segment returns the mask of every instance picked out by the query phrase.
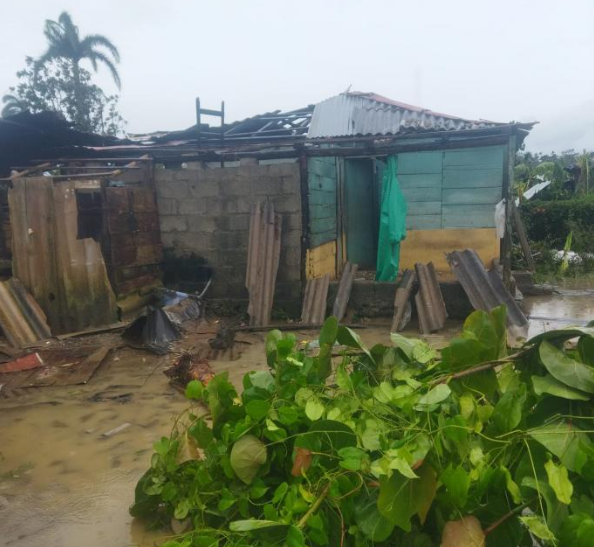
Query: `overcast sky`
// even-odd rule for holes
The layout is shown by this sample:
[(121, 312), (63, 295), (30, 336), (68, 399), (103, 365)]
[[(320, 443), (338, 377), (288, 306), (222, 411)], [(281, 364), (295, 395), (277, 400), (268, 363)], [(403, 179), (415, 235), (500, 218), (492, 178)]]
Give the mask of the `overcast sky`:
[[(373, 92), (452, 115), (501, 121), (541, 121), (525, 144), (531, 149), (542, 151), (594, 148), (594, 2), (590, 0), (553, 1), (491, 0), (425, 0), (406, 1), (312, 0), (289, 1), (277, 0), (103, 0), (94, 2), (66, 0), (0, 0), (2, 31), (0, 35), (0, 94), (16, 83), (15, 72), (23, 67), (25, 55), (38, 56), (44, 51), (43, 21), (47, 18), (57, 19), (62, 9), (68, 9), (82, 34), (103, 33), (119, 47), (122, 57), (120, 68), (123, 83), (120, 106), (131, 133), (181, 129), (194, 124), (194, 98), (199, 95), (204, 107), (216, 109), (224, 98), (229, 121), (276, 109), (288, 110), (311, 104), (348, 89)], [(111, 93), (115, 89), (106, 70), (100, 70), (96, 81)]]

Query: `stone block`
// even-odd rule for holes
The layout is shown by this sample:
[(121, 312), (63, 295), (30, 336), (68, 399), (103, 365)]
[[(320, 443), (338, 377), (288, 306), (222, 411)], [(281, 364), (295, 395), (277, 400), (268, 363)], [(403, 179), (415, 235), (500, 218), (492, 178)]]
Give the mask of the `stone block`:
[[(191, 197), (195, 198), (219, 196), (219, 182), (215, 180), (209, 180), (202, 176), (195, 180), (189, 182), (189, 193)], [(196, 172), (201, 174), (208, 173), (208, 169), (204, 171)]]
[(250, 192), (252, 195), (265, 196), (276, 196), (282, 194), (282, 179), (279, 177), (264, 177), (260, 179), (252, 179), (250, 182)]
[(156, 186), (157, 196), (160, 198), (185, 199), (189, 197), (189, 191), (187, 182), (179, 181), (174, 181), (172, 182), (167, 182), (157, 183)]
[(283, 176), (282, 179), (282, 190), (283, 194), (289, 194), (287, 195), (296, 194), (300, 195), (300, 182), (299, 178)]
[(189, 232), (212, 232), (217, 230), (216, 217), (208, 216), (201, 214), (197, 214), (193, 215), (187, 215), (187, 226)]
[(207, 212), (206, 204), (204, 199), (189, 198), (178, 202), (178, 210), (180, 214), (184, 214), (191, 215), (199, 214)]
[(222, 214), (223, 210), (223, 198), (219, 197), (206, 197), (201, 200), (205, 212), (208, 212), (209, 215), (218, 215)]
[(285, 264), (280, 264), (278, 271), (278, 281), (299, 281), (301, 278), (301, 272), (299, 266), (289, 266)]
[(236, 176), (232, 177), (226, 177), (220, 184), (221, 193), (225, 196), (231, 196), (235, 197), (249, 195), (250, 191), (250, 186), (246, 184), (246, 180)]
[(300, 267), (301, 263), (301, 249), (298, 247), (290, 247), (285, 250), (283, 258), (284, 258), (284, 262), (287, 266), (294, 267)]
[(173, 232), (185, 232), (187, 229), (186, 217), (179, 215), (160, 215), (159, 219), (160, 221), (160, 228), (162, 233)]
[(230, 251), (238, 249), (247, 249), (248, 241), (248, 231), (234, 231), (232, 232), (217, 232), (216, 237), (217, 244), (220, 249), (224, 251)]
[(237, 198), (236, 203), (236, 213), (251, 213), (252, 207), (258, 200), (248, 196), (249, 197), (241, 197)]
[(301, 235), (302, 235), (300, 230), (283, 230), (281, 237), (281, 242), (282, 248), (289, 248), (293, 247), (297, 248), (301, 248)]
[(213, 233), (205, 232), (186, 232), (184, 233), (179, 233), (176, 242), (176, 246), (183, 250), (195, 253), (199, 256), (203, 256), (208, 251), (214, 251), (218, 249)]
[(157, 186), (163, 183), (169, 183), (175, 181), (175, 171), (170, 169), (155, 169), (154, 171), (155, 183)]
[(174, 199), (170, 198), (158, 198), (157, 201), (158, 210), (160, 215), (176, 215), (178, 212), (178, 201)]
[(287, 231), (296, 230), (301, 232), (302, 226), (302, 216), (299, 212), (294, 214), (289, 214), (283, 215), (283, 230)]
[(292, 195), (286, 195), (274, 198), (274, 202), (275, 210), (280, 213), (301, 213), (301, 199), (300, 195), (294, 194)]

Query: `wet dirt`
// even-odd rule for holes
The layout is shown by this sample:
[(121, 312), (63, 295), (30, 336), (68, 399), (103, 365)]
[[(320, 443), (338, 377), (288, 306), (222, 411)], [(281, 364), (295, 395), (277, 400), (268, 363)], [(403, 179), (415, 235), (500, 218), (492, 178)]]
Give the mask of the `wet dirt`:
[[(144, 352), (120, 347), (101, 367), (86, 386), (29, 389), (17, 398), (0, 400), (0, 546), (53, 547), (124, 547), (132, 545), (146, 547), (162, 543), (165, 533), (148, 531), (141, 522), (134, 521), (128, 514), (136, 482), (148, 466), (154, 441), (169, 433), (175, 415), (189, 406), (181, 394), (169, 385), (168, 380), (162, 373), (176, 358), (175, 354), (160, 357)], [(523, 308), (531, 317), (530, 336), (549, 329), (572, 324), (585, 324), (594, 318), (594, 289), (582, 288), (576, 289), (563, 288), (558, 295), (525, 298)], [(265, 369), (264, 332), (242, 336), (233, 357), (228, 350), (210, 362), (215, 373), (226, 370), (238, 388), (246, 371)], [(358, 331), (365, 344), (389, 343), (389, 323), (385, 321), (370, 322)], [(445, 331), (425, 338), (435, 347), (441, 347), (460, 330), (460, 323), (448, 322)], [(316, 336), (316, 331), (296, 331), (300, 340), (313, 340)], [(418, 336), (415, 326), (411, 325), (403, 334)], [(129, 425), (108, 437), (103, 434), (123, 425)], [(104, 338), (105, 343), (114, 343), (118, 335)], [(191, 346), (191, 334), (185, 342)], [(217, 330), (213, 324), (211, 334)]]

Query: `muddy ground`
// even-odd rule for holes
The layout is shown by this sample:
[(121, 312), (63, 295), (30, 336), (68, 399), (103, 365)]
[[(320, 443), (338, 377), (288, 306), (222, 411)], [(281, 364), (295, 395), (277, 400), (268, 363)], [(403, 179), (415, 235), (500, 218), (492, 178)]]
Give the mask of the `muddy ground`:
[[(139, 522), (135, 522), (128, 514), (136, 481), (148, 466), (153, 442), (168, 434), (175, 414), (187, 408), (187, 403), (179, 392), (172, 388), (162, 373), (175, 358), (174, 354), (161, 357), (122, 346), (118, 334), (98, 335), (102, 343), (118, 347), (86, 386), (31, 388), (17, 397), (0, 400), (0, 546), (51, 547), (100, 547), (151, 546), (163, 539), (163, 533), (149, 531)], [(523, 306), (530, 319), (530, 336), (542, 331), (574, 324), (584, 324), (594, 318), (594, 290), (573, 286), (561, 289), (560, 295), (526, 298)], [(210, 361), (215, 373), (228, 369), (231, 379), (239, 386), (243, 373), (264, 368), (263, 332), (240, 336), (233, 353), (227, 351)], [(191, 347), (206, 340), (217, 331), (217, 323), (209, 323), (195, 328), (180, 345), (178, 349)], [(369, 345), (378, 342), (389, 343), (388, 324), (374, 324), (358, 332)], [(458, 331), (460, 324), (451, 324), (441, 335), (427, 337), (430, 343), (438, 347)], [(307, 340), (314, 336), (314, 331), (296, 331), (301, 340)], [(128, 426), (108, 438), (104, 433), (124, 424)], [(404, 334), (417, 335), (412, 328)]]

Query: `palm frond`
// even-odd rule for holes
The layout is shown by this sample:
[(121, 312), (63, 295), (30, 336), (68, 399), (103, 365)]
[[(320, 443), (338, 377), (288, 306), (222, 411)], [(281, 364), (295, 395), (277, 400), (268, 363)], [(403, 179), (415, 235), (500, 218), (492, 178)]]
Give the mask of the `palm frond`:
[(120, 63), (120, 54), (118, 48), (106, 37), (102, 35), (94, 34), (94, 35), (86, 35), (80, 43), (81, 50), (94, 50), (98, 47), (102, 47), (108, 50), (113, 57), (116, 63)]
[(109, 70), (119, 90), (121, 87), (121, 80), (119, 74), (115, 65), (110, 58), (103, 53), (99, 51), (94, 51), (86, 57), (92, 62), (95, 68), (97, 61), (103, 63)]

